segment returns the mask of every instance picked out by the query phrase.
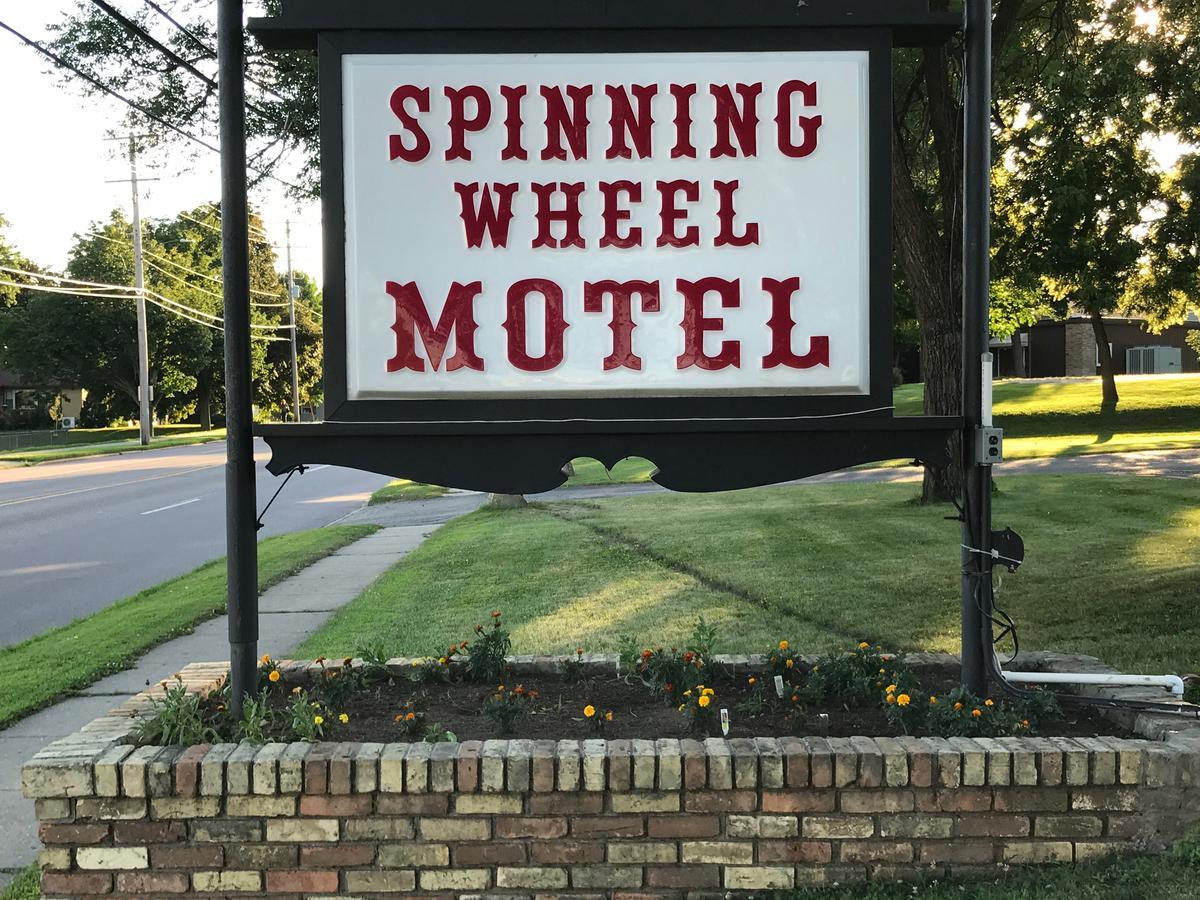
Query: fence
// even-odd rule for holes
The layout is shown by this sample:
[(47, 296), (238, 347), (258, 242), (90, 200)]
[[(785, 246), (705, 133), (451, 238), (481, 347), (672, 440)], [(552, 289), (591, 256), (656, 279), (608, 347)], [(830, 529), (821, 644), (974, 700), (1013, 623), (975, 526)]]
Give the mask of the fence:
[(55, 430), (0, 432), (0, 452), (7, 452), (36, 448), (60, 446), (69, 443), (69, 431), (64, 429)]

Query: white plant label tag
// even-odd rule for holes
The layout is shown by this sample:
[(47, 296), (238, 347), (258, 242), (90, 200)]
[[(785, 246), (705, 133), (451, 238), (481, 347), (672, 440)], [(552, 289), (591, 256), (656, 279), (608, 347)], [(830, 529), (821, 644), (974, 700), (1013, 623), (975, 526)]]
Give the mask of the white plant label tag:
[(720, 711), (720, 723), (723, 736), (727, 737), (729, 732), (730, 724), (730, 718), (728, 709), (722, 708)]
[(777, 697), (782, 698), (784, 695), (784, 681), (782, 675), (774, 675), (774, 684)]

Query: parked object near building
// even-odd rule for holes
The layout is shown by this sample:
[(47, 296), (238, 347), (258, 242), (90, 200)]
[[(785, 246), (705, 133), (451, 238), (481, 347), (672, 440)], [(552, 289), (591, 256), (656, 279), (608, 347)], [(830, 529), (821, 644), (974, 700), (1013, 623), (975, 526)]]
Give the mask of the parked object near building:
[[(995, 374), (999, 377), (1033, 377), (1095, 376), (1100, 373), (1098, 351), (1091, 322), (1085, 317), (1072, 317), (1063, 321), (1045, 320), (1021, 329), (1008, 338), (991, 340), (991, 348), (995, 362)], [(1171, 326), (1156, 335), (1149, 331), (1144, 319), (1112, 317), (1104, 320), (1113, 358), (1114, 374), (1164, 374), (1200, 372), (1200, 357), (1187, 343), (1187, 334), (1200, 330), (1200, 321), (1194, 320)]]
[(85, 389), (58, 385), (36, 385), (28, 383), (15, 373), (0, 369), (0, 428), (11, 427), (19, 428), (44, 425), (62, 418), (68, 418), (77, 421), (81, 414), (86, 394)]

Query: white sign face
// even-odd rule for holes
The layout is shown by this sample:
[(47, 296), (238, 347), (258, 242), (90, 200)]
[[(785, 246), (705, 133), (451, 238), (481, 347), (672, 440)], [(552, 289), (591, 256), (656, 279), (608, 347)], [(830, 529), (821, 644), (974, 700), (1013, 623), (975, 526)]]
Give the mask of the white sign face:
[(866, 50), (776, 53), (353, 55), (343, 57), (346, 248), (347, 399), (454, 397), (561, 397), (812, 394), (866, 395), (869, 391), (868, 87)]

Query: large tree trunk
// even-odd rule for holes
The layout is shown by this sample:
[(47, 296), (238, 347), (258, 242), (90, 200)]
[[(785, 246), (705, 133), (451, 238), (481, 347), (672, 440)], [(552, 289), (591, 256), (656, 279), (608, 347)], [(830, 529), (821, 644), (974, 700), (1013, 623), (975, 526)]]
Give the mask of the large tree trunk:
[(211, 405), (211, 388), (206, 377), (200, 377), (198, 387), (197, 412), (201, 431), (208, 431), (212, 428)]
[(1119, 398), (1115, 382), (1115, 374), (1111, 350), (1103, 317), (1101, 313), (1094, 311), (1089, 314), (1097, 346), (1102, 382), (1102, 412), (1111, 412), (1116, 410)]

